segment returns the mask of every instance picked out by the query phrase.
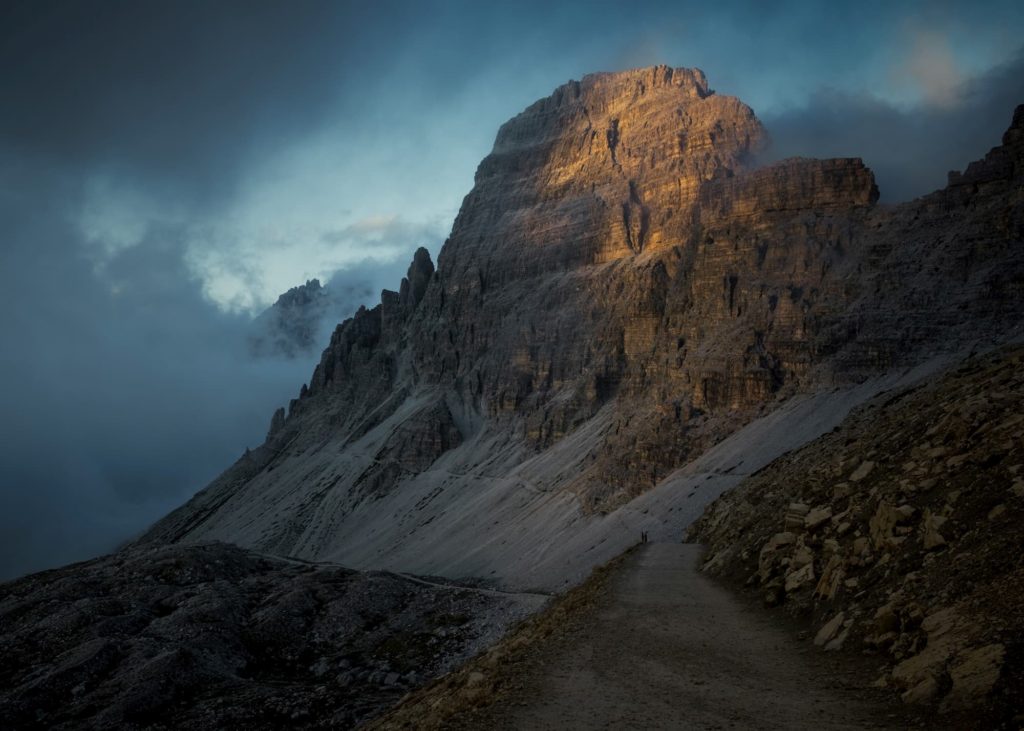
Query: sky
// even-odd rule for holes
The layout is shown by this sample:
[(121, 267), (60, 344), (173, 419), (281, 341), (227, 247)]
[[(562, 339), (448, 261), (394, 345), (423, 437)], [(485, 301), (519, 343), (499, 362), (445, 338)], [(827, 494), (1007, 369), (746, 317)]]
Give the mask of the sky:
[(737, 96), (753, 107), (775, 141), (765, 159), (793, 156), (861, 156), (876, 171), (884, 202), (906, 200), (944, 185), (947, 170), (960, 169), (998, 142), (1016, 104), (1024, 101), (1024, 4), (1017, 2), (641, 2), (334, 2), (35, 0), (3, 3), (0, 17), (0, 579), (109, 551), (188, 497), (264, 436), (271, 412), (296, 394), (318, 357), (254, 359), (246, 348), (246, 324), (285, 290), (314, 277), (354, 292), (395, 288), (416, 247), (425, 245), (435, 258), (500, 124), (560, 84), (588, 73), (664, 63), (702, 68), (716, 92)]

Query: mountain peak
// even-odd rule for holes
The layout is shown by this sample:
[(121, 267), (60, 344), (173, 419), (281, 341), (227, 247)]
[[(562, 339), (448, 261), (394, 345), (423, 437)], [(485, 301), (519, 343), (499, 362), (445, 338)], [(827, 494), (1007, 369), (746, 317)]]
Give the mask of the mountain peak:
[(416, 251), (407, 272), (406, 278), (402, 281), (400, 293), (400, 300), (404, 306), (412, 309), (422, 300), (431, 277), (435, 270), (434, 265), (427, 249), (420, 246)]
[[(532, 104), (500, 128), (491, 158), (549, 148), (556, 156), (544, 161), (548, 167), (577, 171), (581, 165), (593, 166), (592, 177), (611, 170), (629, 178), (676, 168), (681, 160), (691, 157), (696, 145), (716, 149), (722, 154), (721, 165), (737, 167), (738, 159), (760, 146), (765, 136), (751, 109), (732, 97), (714, 97), (702, 70), (657, 66), (626, 71), (593, 73), (560, 86), (551, 95)], [(491, 169), (481, 164), (484, 173)]]
[(700, 68), (673, 67), (664, 64), (634, 68), (616, 72), (597, 72), (585, 75), (579, 82), (584, 85), (602, 83), (627, 87), (631, 85), (643, 90), (656, 87), (676, 87), (690, 94), (703, 98), (715, 93), (709, 86), (705, 73)]
[(1022, 259), (1012, 222), (1020, 205), (1017, 133), (968, 172), (974, 181), (901, 206), (879, 207), (873, 176), (860, 159), (789, 159), (761, 168), (751, 163), (766, 134), (748, 105), (711, 91), (702, 71), (661, 67), (586, 76), (560, 87), (503, 125), (434, 265), (419, 249), (400, 288), (337, 326), (308, 384), (262, 447), (149, 533), (148, 539), (201, 540), (220, 538), (305, 558), (452, 576), (492, 576), (511, 586), (558, 587), (632, 543), (648, 509), (661, 538), (677, 541), (686, 522), (720, 491), (779, 455), (832, 428), (851, 407), (893, 384), (904, 370), (986, 338), (996, 341), (1020, 325)]
[[(767, 143), (766, 131), (749, 106), (734, 97), (714, 94), (700, 69), (657, 66), (615, 73), (597, 73), (566, 83), (501, 126), (492, 151), (479, 165), (474, 188), (465, 200), (438, 266), (453, 273), (477, 268), (489, 282), (551, 270), (632, 258), (683, 245), (698, 236), (702, 188), (743, 175), (753, 169), (755, 156)], [(816, 161), (792, 161), (760, 179), (762, 187), (771, 186), (770, 200), (788, 208), (811, 207), (821, 200), (853, 205), (873, 202), (874, 178), (858, 159), (843, 159), (822, 166)], [(717, 186), (726, 196), (736, 191), (726, 186)]]
[(275, 306), (280, 307), (285, 307), (302, 306), (310, 302), (323, 295), (323, 288), (318, 278), (314, 278), (306, 281), (304, 285), (298, 285), (289, 289), (278, 297)]

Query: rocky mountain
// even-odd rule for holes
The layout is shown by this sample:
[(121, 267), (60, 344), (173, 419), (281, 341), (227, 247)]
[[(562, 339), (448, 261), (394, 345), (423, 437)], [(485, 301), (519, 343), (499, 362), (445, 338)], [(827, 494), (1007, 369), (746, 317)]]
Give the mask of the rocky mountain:
[[(1017, 724), (1022, 688), (1020, 634), (1021, 360), (1024, 314), (1024, 107), (1018, 107), (1001, 144), (929, 196), (895, 206), (880, 205), (872, 173), (857, 159), (756, 161), (767, 135), (747, 105), (712, 92), (702, 71), (661, 66), (570, 81), (502, 126), (436, 262), (420, 248), (399, 287), (336, 327), (307, 385), (271, 419), (267, 440), (131, 545), (114, 555), (0, 585), (0, 726), (15, 728), (347, 727), (362, 722), (505, 634), (511, 624), (638, 540), (678, 541), (699, 517), (693, 535), (711, 546), (705, 568), (803, 616), (821, 648), (876, 655), (883, 668), (877, 683), (972, 721)], [(285, 294), (262, 319), (257, 351), (288, 356), (316, 342), (317, 323), (332, 316), (332, 294), (314, 280)], [(569, 612), (601, 590), (598, 582), (564, 595), (550, 611), (437, 687), (464, 700), (485, 696), (481, 670), (548, 636)]]
[(291, 358), (314, 355), (319, 349), (324, 334), (329, 332), (333, 325), (354, 309), (353, 301), (370, 296), (368, 291), (340, 290), (336, 287), (322, 285), (318, 279), (310, 279), (303, 285), (297, 286), (280, 295), (277, 301), (253, 320), (249, 338), (253, 354), (258, 357), (278, 357)]
[(562, 588), (634, 542), (641, 529), (675, 540), (710, 501), (777, 457), (833, 428), (854, 407), (880, 392), (940, 368), (965, 352), (1019, 336), (1024, 297), (1024, 108), (1018, 108), (1002, 144), (932, 195), (897, 206), (880, 206), (872, 173), (857, 159), (791, 159), (762, 168), (755, 163), (767, 135), (751, 110), (739, 100), (713, 93), (701, 71), (661, 66), (570, 81), (502, 126), (434, 266), (425, 250), (418, 251), (400, 288), (338, 326), (309, 382), (273, 423), (266, 444), (248, 453), (191, 501), (151, 528), (141, 543), (190, 543), (218, 539), (277, 554), (338, 561), (351, 566), (492, 579), (513, 587)]
[(312, 279), (301, 285), (290, 289), (279, 297), (277, 301), (253, 321), (253, 333), (250, 337), (253, 353), (258, 356), (279, 355), (292, 358), (301, 353), (309, 353), (315, 349), (320, 325), (330, 306), (330, 301), (318, 279)]
[(823, 648), (877, 656), (883, 664), (877, 685), (896, 689), (907, 704), (938, 704), (952, 728), (1018, 728), (1024, 701), (1024, 523), (1024, 350), (1019, 346), (971, 359), (937, 379), (883, 395), (858, 408), (840, 427), (777, 461), (715, 502), (694, 526), (690, 537), (709, 545), (704, 570), (760, 594), (768, 606), (780, 606), (810, 622), (809, 641)]

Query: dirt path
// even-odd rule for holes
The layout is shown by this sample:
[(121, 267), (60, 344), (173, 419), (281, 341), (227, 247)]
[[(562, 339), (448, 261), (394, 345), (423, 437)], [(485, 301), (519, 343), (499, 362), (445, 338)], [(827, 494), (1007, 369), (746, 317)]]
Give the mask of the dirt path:
[(532, 729), (850, 729), (906, 727), (875, 692), (854, 688), (850, 675), (837, 675), (827, 659), (753, 608), (742, 605), (732, 595), (697, 572), (698, 546), (654, 542), (633, 554), (611, 579), (608, 592), (574, 630), (541, 648), (532, 660), (520, 688), (467, 721), (472, 728)]
[(416, 584), (449, 590), (473, 592), (489, 596), (506, 597), (516, 598), (527, 604), (533, 606), (535, 611), (551, 599), (551, 595), (534, 592), (520, 592), (461, 585), (457, 583), (446, 583), (442, 581), (433, 581), (407, 573), (394, 572), (393, 575)]

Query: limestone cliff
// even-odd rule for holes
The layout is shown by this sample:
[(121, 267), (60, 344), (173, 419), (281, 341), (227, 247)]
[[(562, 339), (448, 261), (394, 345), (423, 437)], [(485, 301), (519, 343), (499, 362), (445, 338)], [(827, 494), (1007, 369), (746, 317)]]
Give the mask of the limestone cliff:
[[(677, 534), (715, 493), (697, 484), (698, 464), (715, 464), (707, 478), (716, 490), (833, 426), (851, 406), (892, 382), (893, 373), (983, 340), (1001, 341), (1018, 329), (1024, 301), (1024, 207), (1020, 109), (1002, 145), (940, 192), (897, 207), (880, 207), (872, 173), (857, 159), (787, 160), (762, 169), (751, 164), (766, 135), (749, 107), (711, 91), (702, 71), (662, 66), (571, 81), (502, 126), (491, 154), (483, 160), (434, 269), (425, 250), (419, 251), (398, 293), (384, 291), (381, 304), (338, 325), (315, 373), (263, 446), (249, 453), (191, 502), (156, 525), (143, 540), (186, 541), (219, 538), (270, 551), (368, 566), (494, 578), (513, 584), (559, 585), (619, 551), (648, 523)], [(729, 466), (704, 454), (734, 455)]]

